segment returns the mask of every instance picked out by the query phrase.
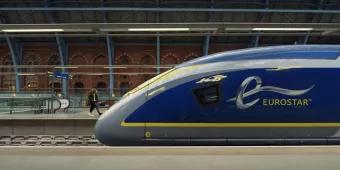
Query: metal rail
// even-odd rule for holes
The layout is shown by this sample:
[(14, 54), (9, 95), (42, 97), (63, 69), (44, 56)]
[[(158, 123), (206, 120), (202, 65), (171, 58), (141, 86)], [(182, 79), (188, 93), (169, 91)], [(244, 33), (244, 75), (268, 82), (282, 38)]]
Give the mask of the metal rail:
[(0, 136), (0, 146), (101, 146), (102, 144), (92, 135), (87, 135), (83, 136), (77, 135), (54, 135), (56, 136), (48, 135), (25, 135), (19, 136), (12, 135), (8, 136)]
[[(179, 33), (181, 32), (173, 33), (147, 33), (133, 34), (129, 32), (119, 33), (112, 33), (106, 34), (112, 37), (158, 37), (156, 36), (165, 37), (200, 37), (209, 35), (212, 36), (217, 37), (240, 36), (244, 37), (260, 35), (263, 36), (272, 36), (276, 37), (285, 36), (305, 36), (307, 32), (269, 32), (271, 33), (263, 32), (254, 32), (251, 31), (247, 32), (220, 32), (212, 33), (208, 32), (192, 33)], [(21, 38), (26, 37), (52, 37), (56, 36), (53, 34), (37, 33), (31, 34), (33, 33), (23, 33), (21, 34), (8, 34), (5, 36), (4, 34), (0, 34), (0, 37), (17, 37)], [(67, 37), (89, 37), (93, 38), (98, 37), (105, 37), (105, 35), (97, 33), (59, 33), (60, 36)], [(328, 33), (325, 31), (323, 32), (309, 32), (310, 36), (318, 36), (329, 37), (340, 36), (340, 33), (335, 31)]]
[(83, 68), (105, 68), (109, 69), (111, 68), (115, 69), (130, 68), (136, 68), (134, 67), (141, 68), (159, 68), (157, 67), (164, 68), (171, 68), (175, 66), (175, 65), (136, 65), (120, 65), (114, 64), (116, 65), (66, 65), (62, 66), (58, 65), (15, 65), (17, 66), (9, 65), (0, 65), (0, 68), (56, 68), (54, 69), (62, 68), (77, 69), (74, 67)]
[[(130, 75), (134, 76), (141, 75), (156, 75), (159, 73), (153, 72), (117, 72), (113, 73), (103, 72), (71, 72), (67, 74), (74, 75), (86, 75), (91, 76), (108, 75)], [(43, 75), (47, 75), (47, 72), (21, 72), (17, 74), (14, 72), (0, 72), (0, 76), (3, 75), (10, 75), (17, 76), (15, 75), (24, 76), (32, 76)]]

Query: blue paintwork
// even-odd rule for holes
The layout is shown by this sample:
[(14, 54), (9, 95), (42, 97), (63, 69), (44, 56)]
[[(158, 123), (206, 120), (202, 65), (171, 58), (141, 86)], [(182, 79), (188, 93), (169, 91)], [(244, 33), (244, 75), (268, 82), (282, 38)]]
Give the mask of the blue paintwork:
[[(191, 145), (200, 140), (199, 144), (211, 144), (215, 142), (220, 145), (230, 144), (235, 145), (236, 140), (241, 144), (258, 143), (268, 144), (266, 141), (282, 144), (288, 144), (294, 137), (298, 144), (304, 144), (300, 141), (310, 141), (314, 144), (340, 144), (340, 132), (338, 126), (331, 126), (318, 127), (313, 125), (306, 127), (291, 127), (287, 126), (281, 127), (240, 127), (244, 125), (233, 127), (202, 127), (174, 126), (166, 123), (201, 123), (249, 123), (308, 123), (340, 123), (340, 67), (339, 63), (340, 46), (316, 45), (283, 46), (247, 49), (215, 54), (194, 60), (178, 65), (169, 76), (178, 75), (164, 81), (160, 80), (136, 91), (125, 97), (109, 109), (98, 121), (95, 129), (96, 137), (103, 143), (109, 145), (141, 145), (157, 143), (173, 144), (177, 142), (185, 142)], [(202, 105), (197, 99), (192, 90), (202, 88), (218, 82), (220, 89), (220, 99), (218, 103)], [(283, 106), (279, 105), (267, 106), (263, 104), (263, 99), (297, 99), (308, 101), (306, 105), (299, 106), (289, 105)], [(257, 62), (253, 65), (253, 61), (238, 61), (247, 59), (256, 60), (267, 59), (269, 60)], [(213, 79), (215, 75), (223, 75), (228, 77), (221, 80)], [(246, 90), (236, 102), (233, 98), (242, 93), (241, 87)], [(256, 103), (248, 108), (250, 102), (256, 99), (261, 99)], [(279, 61), (274, 59), (284, 59), (285, 63), (280, 67)], [(201, 65), (198, 67), (181, 68), (193, 65)], [(290, 59), (300, 59), (294, 68), (295, 61)], [(248, 96), (244, 94), (252, 90), (252, 94)], [(293, 68), (287, 67), (290, 62)], [(225, 69), (221, 66), (232, 66)], [(257, 85), (255, 81), (254, 76), (257, 76)], [(235, 62), (220, 63), (226, 61), (233, 61)], [(193, 72), (186, 72), (186, 69), (190, 70)]]
[[(265, 69), (259, 69), (245, 70), (223, 73), (229, 77), (221, 81), (221, 98), (219, 103), (208, 105), (201, 105), (197, 100), (193, 94), (192, 89), (203, 86), (195, 83), (197, 80), (186, 83), (166, 91), (149, 100), (128, 117), (125, 121), (128, 122), (177, 122), (175, 123), (194, 122), (228, 122), (274, 122), (340, 122), (340, 100), (339, 96), (340, 92), (340, 69), (336, 68), (305, 68), (301, 69), (291, 69), (279, 71), (269, 71)], [(306, 89), (314, 84), (314, 88), (304, 95), (292, 97), (272, 92), (261, 92), (245, 98), (245, 102), (260, 98), (275, 99), (290, 98), (311, 99), (310, 106), (264, 106), (259, 102), (250, 108), (242, 110), (236, 107), (235, 101), (231, 102), (227, 100), (236, 96), (237, 91), (243, 80), (251, 76), (257, 76), (262, 77), (262, 86), (273, 86), (290, 89)], [(247, 89), (253, 89), (256, 83), (252, 83)]]
[(187, 67), (185, 66), (204, 64), (217, 62), (230, 61), (247, 60), (252, 59), (250, 60), (273, 59), (326, 59), (333, 60), (340, 56), (340, 45), (296, 45), (294, 46), (282, 46), (268, 47), (254, 48), (238, 50), (223, 52), (210, 55), (192, 60), (176, 66), (176, 68)]

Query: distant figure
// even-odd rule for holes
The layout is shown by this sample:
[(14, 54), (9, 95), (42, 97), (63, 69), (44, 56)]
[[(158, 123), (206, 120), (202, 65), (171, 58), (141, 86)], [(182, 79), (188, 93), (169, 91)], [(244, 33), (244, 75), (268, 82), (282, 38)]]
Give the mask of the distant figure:
[(96, 116), (92, 114), (92, 112), (94, 109), (95, 107), (97, 111), (97, 112), (99, 115), (99, 117), (102, 113), (99, 111), (98, 104), (98, 97), (97, 90), (93, 88), (94, 89), (91, 89), (88, 95), (88, 98), (90, 107), (90, 111), (88, 113), (89, 116)]

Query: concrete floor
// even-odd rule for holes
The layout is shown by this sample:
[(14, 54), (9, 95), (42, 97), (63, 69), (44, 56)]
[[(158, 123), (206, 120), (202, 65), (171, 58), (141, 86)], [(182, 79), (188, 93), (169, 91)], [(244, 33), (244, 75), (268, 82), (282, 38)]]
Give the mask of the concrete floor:
[(136, 169), (141, 170), (145, 169), (150, 170), (167, 170), (190, 169), (201, 170), (205, 169), (214, 170), (290, 170), (294, 169), (299, 170), (340, 170), (340, 146), (320, 146), (302, 147), (298, 147), (0, 147), (0, 161), (1, 169), (22, 170), (20, 169), (31, 170), (65, 170), (69, 169), (90, 170), (100, 170), (104, 169), (117, 170), (125, 170)]

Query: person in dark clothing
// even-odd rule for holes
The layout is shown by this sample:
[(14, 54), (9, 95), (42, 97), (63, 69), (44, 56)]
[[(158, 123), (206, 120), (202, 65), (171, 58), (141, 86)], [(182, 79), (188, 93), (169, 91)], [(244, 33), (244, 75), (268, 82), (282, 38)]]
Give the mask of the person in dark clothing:
[(94, 109), (95, 107), (96, 109), (96, 110), (100, 117), (101, 113), (102, 114), (99, 110), (98, 105), (98, 97), (97, 90), (95, 89), (91, 89), (88, 95), (88, 99), (90, 107), (90, 111), (88, 113), (89, 116), (95, 116), (92, 113), (92, 112)]

